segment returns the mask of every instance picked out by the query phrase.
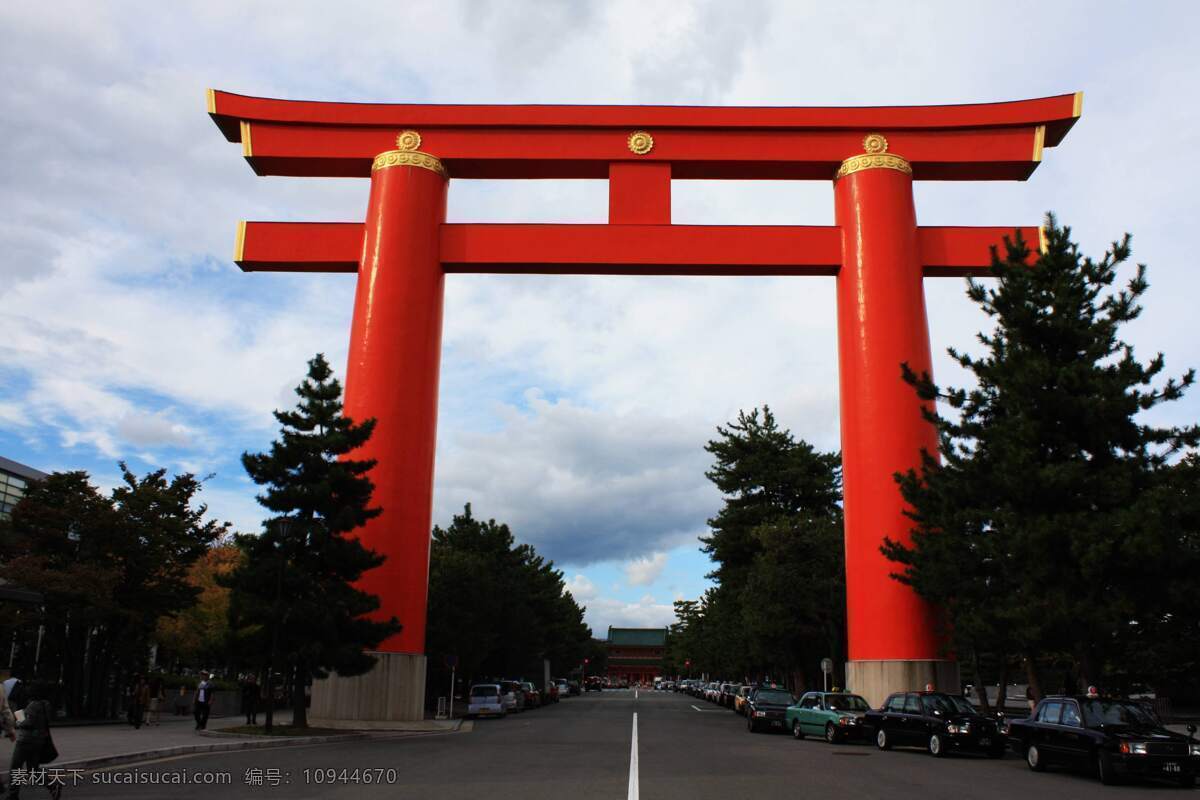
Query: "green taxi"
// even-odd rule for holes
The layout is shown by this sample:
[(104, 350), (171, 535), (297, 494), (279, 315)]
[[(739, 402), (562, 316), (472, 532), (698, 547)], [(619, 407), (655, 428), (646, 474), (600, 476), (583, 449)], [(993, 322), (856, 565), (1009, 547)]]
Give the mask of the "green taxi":
[(862, 717), (871, 708), (862, 696), (841, 692), (808, 692), (786, 710), (785, 725), (797, 740), (810, 736), (820, 736), (830, 743), (837, 743), (853, 738), (869, 738), (870, 732), (862, 723)]

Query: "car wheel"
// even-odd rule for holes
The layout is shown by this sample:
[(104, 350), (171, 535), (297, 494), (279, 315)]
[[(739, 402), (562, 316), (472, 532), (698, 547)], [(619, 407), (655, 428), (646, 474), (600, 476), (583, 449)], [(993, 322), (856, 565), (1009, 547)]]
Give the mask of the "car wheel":
[(837, 743), (839, 739), (837, 731), (832, 723), (827, 723), (825, 730), (825, 739), (828, 743), (833, 744)]
[(797, 720), (793, 721), (792, 730), (793, 735), (795, 739), (800, 740), (805, 738), (800, 722)]
[(878, 749), (883, 750), (887, 750), (891, 749), (891, 744), (888, 739), (886, 731), (882, 728), (879, 728), (876, 733), (876, 744)]
[(1112, 785), (1117, 782), (1109, 756), (1105, 751), (1098, 751), (1096, 755), (1096, 774), (1103, 785)]
[(941, 757), (945, 755), (945, 749), (943, 740), (939, 733), (931, 734), (928, 744), (928, 749), (930, 754), (935, 757)]
[(748, 717), (747, 724), (747, 728), (748, 732), (752, 733), (756, 733), (756, 725), (752, 717)]
[(1026, 750), (1026, 760), (1027, 764), (1031, 770), (1038, 772), (1044, 771), (1045, 766), (1040, 753), (1036, 745), (1030, 744)]

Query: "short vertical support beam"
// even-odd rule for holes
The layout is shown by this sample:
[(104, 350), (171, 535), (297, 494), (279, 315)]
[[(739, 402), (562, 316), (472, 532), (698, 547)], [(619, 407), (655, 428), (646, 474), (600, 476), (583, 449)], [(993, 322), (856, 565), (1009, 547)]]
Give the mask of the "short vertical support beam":
[[(842, 234), (843, 261), (837, 280), (841, 426), (844, 478), (848, 643), (847, 684), (875, 704), (892, 691), (922, 688), (927, 682), (957, 692), (955, 665), (940, 655), (935, 612), (907, 586), (888, 576), (900, 568), (879, 551), (885, 537), (906, 542), (911, 525), (893, 475), (920, 465), (922, 449), (936, 454), (936, 431), (921, 415), (923, 403), (901, 376), (902, 361), (918, 374), (932, 370), (912, 188), (911, 168), (903, 158), (886, 152), (886, 142), (879, 136), (872, 155), (847, 159), (835, 184), (836, 218)], [(871, 136), (864, 143), (871, 154)]]
[(671, 224), (671, 164), (662, 162), (614, 162), (609, 165), (609, 224), (651, 224), (666, 225)]

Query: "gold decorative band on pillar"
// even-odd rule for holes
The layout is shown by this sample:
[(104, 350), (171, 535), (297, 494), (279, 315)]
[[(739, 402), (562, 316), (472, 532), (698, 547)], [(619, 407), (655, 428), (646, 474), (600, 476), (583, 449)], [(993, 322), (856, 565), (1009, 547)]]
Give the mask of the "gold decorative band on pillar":
[(864, 154), (853, 156), (842, 162), (835, 176), (836, 180), (853, 173), (869, 169), (882, 168), (892, 169), (911, 175), (912, 169), (908, 161), (903, 157), (893, 153), (887, 153), (888, 142), (882, 134), (872, 133), (864, 137), (863, 144)]
[(397, 149), (381, 153), (375, 157), (372, 166), (372, 173), (377, 170), (395, 166), (410, 166), (422, 168), (438, 173), (445, 178), (449, 178), (448, 173), (442, 162), (435, 156), (418, 150), (421, 143), (421, 137), (416, 131), (406, 130), (396, 137)]

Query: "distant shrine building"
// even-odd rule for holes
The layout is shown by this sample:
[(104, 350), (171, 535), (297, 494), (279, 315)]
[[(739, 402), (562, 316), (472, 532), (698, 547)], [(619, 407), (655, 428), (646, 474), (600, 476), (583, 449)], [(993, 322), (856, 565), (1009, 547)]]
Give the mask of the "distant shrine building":
[(666, 650), (667, 628), (616, 628), (609, 626), (607, 641), (607, 677), (612, 681), (625, 681), (631, 684), (644, 683), (648, 684), (662, 674)]

